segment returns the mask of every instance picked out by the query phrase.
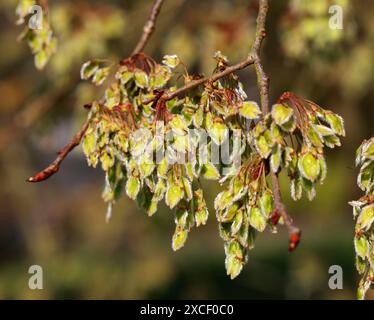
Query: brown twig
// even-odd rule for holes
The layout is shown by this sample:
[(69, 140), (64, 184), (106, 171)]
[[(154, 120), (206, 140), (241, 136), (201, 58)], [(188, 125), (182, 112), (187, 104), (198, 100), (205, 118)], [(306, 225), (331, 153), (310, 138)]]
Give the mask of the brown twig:
[[(260, 5), (257, 19), (257, 23), (255, 40), (252, 47), (250, 56), (253, 58), (257, 76), (257, 80), (260, 93), (261, 105), (264, 115), (270, 111), (269, 102), (269, 80), (261, 63), (260, 52), (262, 42), (266, 35), (266, 18), (268, 10), (268, 0), (260, 0)], [(288, 229), (290, 235), (289, 240), (289, 250), (291, 251), (296, 248), (300, 240), (301, 232), (293, 223), (292, 219), (288, 214), (282, 201), (278, 175), (271, 170), (275, 209), (279, 215), (283, 218), (285, 224)]]
[[(239, 70), (241, 70), (259, 61), (259, 51), (262, 41), (265, 36), (265, 23), (268, 6), (266, 0), (266, 6), (262, 5), (259, 10), (257, 21), (257, 30), (255, 40), (250, 53), (247, 58), (241, 61), (236, 64), (229, 67), (220, 72), (216, 73), (211, 76), (195, 80), (188, 83), (184, 86), (176, 90), (172, 91), (167, 91), (161, 96), (157, 96), (142, 102), (146, 104), (158, 99), (166, 101), (174, 98), (189, 90), (194, 88), (207, 82), (213, 82), (222, 78)], [(261, 77), (261, 82), (265, 87), (268, 81), (264, 72)], [(266, 92), (263, 97), (268, 96)], [(263, 105), (268, 105), (268, 103), (264, 103)], [(260, 5), (261, 3), (264, 1), (260, 1)]]
[(300, 229), (295, 226), (292, 219), (288, 214), (284, 205), (282, 201), (280, 188), (279, 181), (278, 177), (276, 173), (272, 172), (272, 181), (274, 200), (275, 205), (275, 209), (280, 215), (283, 219), (284, 223), (289, 231), (289, 251), (293, 251), (297, 246), (300, 240), (301, 234)]
[[(268, 9), (268, 2), (260, 0), (260, 6), (258, 15), (257, 20), (257, 27), (255, 39), (250, 53), (248, 57), (240, 62), (236, 64), (231, 66), (220, 72), (216, 73), (209, 77), (204, 77), (200, 79), (192, 81), (188, 83), (184, 86), (174, 91), (165, 92), (161, 97), (155, 97), (145, 101), (142, 103), (147, 104), (157, 99), (161, 99), (165, 101), (172, 99), (189, 90), (194, 88), (207, 82), (213, 82), (225, 76), (235, 72), (243, 69), (250, 65), (255, 64), (256, 66), (256, 71), (261, 73), (260, 79), (261, 83), (261, 87), (265, 88), (268, 84), (268, 79), (263, 71), (260, 61), (259, 57), (259, 53), (261, 45), (263, 39), (266, 35), (265, 25), (266, 17)], [(268, 90), (263, 90), (263, 97), (268, 100)], [(267, 107), (269, 103), (265, 101), (261, 104)], [(268, 113), (268, 107), (263, 111)]]
[(239, 70), (241, 70), (252, 64), (256, 61), (249, 55), (247, 58), (236, 64), (231, 66), (220, 72), (213, 74), (212, 76), (200, 78), (201, 79), (194, 80), (179, 88), (173, 91), (165, 91), (162, 95), (158, 95), (141, 102), (145, 105), (155, 101), (156, 100), (160, 100), (165, 101), (170, 100), (180, 95), (185, 92), (194, 88), (207, 82), (213, 82), (218, 80), (222, 78)]
[(250, 56), (247, 57), (247, 58), (240, 62), (236, 64), (226, 68), (226, 69), (218, 73), (216, 73), (209, 77), (205, 77), (197, 80), (192, 81), (188, 83), (184, 86), (174, 91), (171, 91), (164, 93), (164, 95), (160, 98), (164, 100), (169, 100), (180, 95), (182, 93), (198, 86), (204, 83), (209, 82), (213, 82), (217, 80), (235, 72), (239, 70), (241, 70), (254, 63), (254, 59)]
[[(48, 167), (31, 177), (26, 180), (28, 182), (39, 182), (43, 181), (47, 179), (58, 171), (60, 166), (62, 162), (66, 157), (75, 147), (79, 145), (87, 129), (89, 124), (89, 120), (86, 120), (81, 127), (78, 132), (74, 135), (73, 139), (58, 152), (58, 156)], [(133, 54), (139, 53), (143, 50), (155, 28), (155, 22), (161, 7), (163, 0), (155, 0), (152, 8), (151, 13), (144, 27), (142, 35), (136, 47), (133, 52)]]
[[(143, 102), (145, 104), (158, 100), (165, 101), (172, 99), (189, 90), (210, 81), (213, 82), (232, 73), (245, 68), (251, 64), (255, 64), (260, 92), (262, 109), (264, 113), (269, 112), (269, 96), (268, 92), (269, 82), (261, 64), (259, 53), (262, 41), (266, 35), (265, 27), (266, 17), (268, 9), (268, 0), (260, 0), (260, 6), (257, 21), (256, 37), (249, 55), (246, 59), (220, 72), (216, 73), (211, 76), (192, 81), (188, 83), (184, 86), (174, 91), (169, 91)], [(37, 182), (45, 180), (58, 171), (60, 164), (71, 150), (79, 144), (88, 126), (89, 122), (88, 120), (75, 136), (72, 141), (61, 150), (56, 160), (44, 170), (27, 180), (31, 182)], [(300, 233), (299, 229), (293, 226), (292, 220), (288, 215), (282, 202), (281, 197), (278, 178), (276, 174), (272, 172), (273, 188), (276, 209), (283, 218), (284, 222), (288, 228), (290, 233), (290, 238), (289, 249), (292, 250), (296, 248), (300, 238)], [(157, 0), (153, 4), (150, 16), (144, 28), (144, 31), (133, 53), (136, 54), (142, 51), (154, 29), (154, 24), (163, 1)]]
[(43, 181), (47, 179), (52, 175), (58, 171), (61, 163), (72, 150), (78, 145), (79, 145), (89, 125), (89, 120), (88, 118), (80, 129), (74, 136), (72, 140), (62, 149), (58, 153), (57, 158), (46, 168), (40, 172), (26, 180), (28, 182), (38, 182)]
[(155, 0), (152, 6), (150, 14), (146, 23), (144, 26), (142, 35), (133, 51), (132, 55), (142, 52), (148, 41), (155, 29), (155, 24), (157, 17), (159, 13), (164, 0)]

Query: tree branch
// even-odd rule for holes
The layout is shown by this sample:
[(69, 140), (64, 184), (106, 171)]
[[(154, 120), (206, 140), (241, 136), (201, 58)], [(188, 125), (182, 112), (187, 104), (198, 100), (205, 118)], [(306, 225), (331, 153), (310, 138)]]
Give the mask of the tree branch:
[[(266, 18), (268, 7), (268, 2), (260, 0), (260, 6), (258, 15), (257, 20), (257, 28), (254, 42), (251, 51), (247, 58), (236, 64), (229, 67), (224, 70), (209, 77), (205, 77), (197, 80), (192, 81), (188, 83), (184, 86), (174, 91), (165, 92), (162, 96), (152, 98), (142, 103), (147, 104), (157, 99), (161, 99), (165, 101), (172, 99), (189, 90), (203, 84), (207, 82), (213, 82), (225, 76), (235, 72), (255, 63), (256, 65), (256, 71), (258, 68), (261, 73), (261, 85), (264, 89), (268, 84), (268, 79), (261, 66), (259, 62), (259, 52), (263, 38), (266, 36), (265, 25)], [(263, 106), (268, 106), (268, 96), (267, 90), (263, 90), (263, 96), (267, 101), (262, 101)], [(269, 112), (268, 107), (262, 111)]]
[[(72, 150), (78, 145), (79, 145), (87, 129), (89, 124), (89, 120), (86, 120), (81, 127), (78, 132), (74, 135), (73, 139), (58, 152), (58, 157), (47, 167), (43, 170), (31, 177), (26, 180), (28, 182), (39, 182), (43, 181), (47, 179), (58, 171), (61, 163)], [(139, 53), (143, 50), (155, 28), (155, 22), (159, 12), (162, 4), (164, 0), (155, 0), (152, 7), (150, 15), (143, 29), (143, 33), (137, 45), (133, 52), (133, 54)]]
[(70, 142), (58, 152), (57, 158), (46, 168), (40, 172), (26, 180), (28, 182), (38, 182), (43, 181), (47, 179), (58, 171), (61, 163), (72, 150), (78, 145), (79, 145), (88, 127), (89, 123), (89, 119), (87, 119), (83, 125)]
[[(207, 82), (213, 82), (232, 73), (245, 68), (250, 65), (255, 64), (256, 71), (260, 93), (261, 103), (263, 113), (269, 113), (269, 80), (262, 66), (260, 56), (260, 50), (262, 42), (266, 35), (265, 25), (268, 8), (268, 0), (260, 0), (260, 5), (257, 20), (257, 25), (255, 39), (248, 57), (242, 61), (223, 70), (209, 77), (204, 77), (200, 79), (189, 82), (184, 86), (174, 91), (169, 91), (143, 102), (144, 105), (159, 99), (165, 101), (172, 99), (189, 90)], [(70, 151), (74, 149), (80, 142), (84, 134), (88, 127), (89, 121), (88, 119), (79, 131), (73, 138), (73, 140), (60, 151), (58, 157), (45, 169), (26, 181), (37, 182), (45, 180), (58, 171), (60, 165)], [(287, 213), (284, 205), (282, 202), (278, 178), (276, 174), (272, 172), (272, 181), (275, 204), (275, 208), (282, 217), (289, 231), (290, 235), (289, 250), (295, 249), (300, 239), (300, 230), (294, 226), (291, 218)], [(163, 0), (155, 0), (151, 10), (151, 13), (144, 27), (142, 36), (132, 54), (136, 54), (142, 51), (154, 30), (155, 21), (160, 10)]]
[(293, 251), (297, 246), (300, 240), (301, 234), (300, 229), (295, 226), (292, 219), (288, 214), (284, 205), (282, 201), (280, 187), (278, 177), (276, 173), (272, 172), (272, 181), (274, 200), (275, 205), (275, 209), (282, 217), (287, 228), (289, 232), (290, 237), (289, 238), (289, 251)]
[(226, 69), (218, 73), (216, 73), (209, 77), (205, 77), (197, 80), (192, 81), (188, 83), (184, 86), (174, 91), (170, 91), (165, 93), (160, 98), (166, 101), (174, 98), (187, 91), (198, 86), (207, 82), (213, 82), (222, 78), (237, 71), (245, 68), (250, 65), (254, 63), (254, 59), (250, 56), (249, 55), (246, 59), (236, 64), (226, 68)]
[(150, 14), (147, 21), (145, 25), (144, 24), (143, 32), (132, 54), (133, 55), (142, 52), (148, 41), (155, 29), (155, 24), (157, 17), (159, 13), (164, 0), (155, 0), (152, 6)]
[(260, 93), (261, 105), (263, 113), (269, 113), (269, 80), (262, 66), (260, 57), (260, 53), (261, 45), (263, 40), (266, 36), (266, 20), (268, 9), (268, 0), (260, 0), (259, 3), (260, 4), (259, 11), (257, 19), (257, 25), (256, 29), (255, 40), (252, 46), (250, 55), (254, 61), (257, 76), (257, 80)]
[[(257, 19), (257, 23), (255, 40), (252, 47), (250, 56), (253, 58), (257, 76), (257, 80), (260, 93), (261, 105), (264, 115), (270, 111), (269, 100), (269, 80), (265, 72), (261, 62), (260, 53), (261, 45), (263, 40), (266, 36), (266, 18), (268, 10), (268, 0), (259, 0), (259, 11)], [(290, 235), (289, 242), (289, 250), (291, 251), (296, 248), (300, 240), (301, 233), (299, 229), (294, 226), (292, 219), (288, 214), (282, 201), (278, 175), (271, 170), (272, 182), (275, 206), (275, 210), (282, 217)]]

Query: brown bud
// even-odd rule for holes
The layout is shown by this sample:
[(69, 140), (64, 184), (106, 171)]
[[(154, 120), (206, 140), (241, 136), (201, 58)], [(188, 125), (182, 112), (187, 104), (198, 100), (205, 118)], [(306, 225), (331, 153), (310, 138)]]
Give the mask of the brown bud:
[(47, 167), (47, 168), (33, 176), (28, 178), (26, 181), (26, 182), (30, 182), (34, 183), (39, 182), (46, 180), (52, 175), (58, 171), (59, 165), (60, 164), (51, 164), (51, 165)]
[(299, 243), (300, 242), (301, 234), (300, 230), (297, 229), (291, 232), (293, 233), (290, 234), (289, 243), (289, 248), (288, 248), (290, 252), (294, 250), (295, 250)]
[(278, 224), (280, 217), (280, 215), (277, 209), (276, 209), (271, 213), (270, 220), (272, 225), (275, 226)]

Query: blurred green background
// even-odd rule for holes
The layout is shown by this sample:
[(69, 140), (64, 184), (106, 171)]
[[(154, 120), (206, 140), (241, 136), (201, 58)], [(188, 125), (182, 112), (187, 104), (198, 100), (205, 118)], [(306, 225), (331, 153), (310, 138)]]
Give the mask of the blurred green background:
[[(80, 147), (76, 149), (64, 162), (59, 173), (42, 184), (26, 184), (25, 179), (47, 165), (55, 156), (55, 152), (69, 140), (86, 116), (86, 111), (80, 106), (99, 97), (102, 91), (78, 79), (82, 62), (94, 57), (110, 58), (116, 61), (130, 54), (140, 34), (151, 4), (151, 0), (50, 1), (50, 22), (59, 41), (59, 50), (42, 72), (36, 71), (27, 44), (15, 41), (23, 28), (15, 25), (16, 0), (2, 0), (0, 4), (0, 159), (0, 299), (68, 299), (210, 298), (269, 299), (354, 299), (358, 278), (354, 267), (353, 224), (351, 209), (347, 202), (360, 196), (356, 181), (357, 171), (354, 167), (354, 152), (363, 139), (373, 135), (374, 105), (374, 2), (369, 0), (289, 0), (271, 0), (267, 26), (268, 34), (262, 52), (265, 68), (270, 78), (271, 100), (275, 101), (283, 91), (294, 91), (345, 117), (347, 134), (342, 147), (328, 152), (328, 177), (324, 185), (317, 187), (317, 198), (312, 202), (305, 200), (296, 203), (290, 200), (287, 180), (282, 180), (283, 194), (289, 212), (303, 231), (301, 246), (291, 254), (287, 251), (287, 231), (281, 227), (276, 235), (266, 232), (258, 237), (255, 249), (251, 251), (248, 263), (239, 277), (232, 281), (225, 275), (223, 246), (212, 210), (207, 226), (192, 230), (185, 248), (175, 253), (171, 251), (171, 238), (174, 228), (173, 213), (164, 207), (151, 219), (125, 196), (116, 204), (111, 222), (105, 223), (105, 205), (101, 198), (104, 176), (101, 171), (88, 168)], [(178, 54), (191, 72), (210, 74), (214, 66), (213, 53), (219, 49), (234, 63), (246, 56), (254, 34), (257, 0), (166, 0), (158, 21), (156, 31), (145, 51), (159, 60), (165, 54)], [(27, 269), (34, 264), (42, 265), (44, 272), (44, 290), (29, 290)], [(328, 267), (339, 264), (344, 270), (344, 290), (330, 290), (328, 286)], [(341, 5), (344, 13), (344, 30), (330, 30), (328, 9), (331, 4)], [(258, 99), (254, 70), (250, 68), (239, 73), (250, 99)], [(210, 206), (218, 188), (206, 183)], [(374, 298), (372, 291), (367, 298)]]

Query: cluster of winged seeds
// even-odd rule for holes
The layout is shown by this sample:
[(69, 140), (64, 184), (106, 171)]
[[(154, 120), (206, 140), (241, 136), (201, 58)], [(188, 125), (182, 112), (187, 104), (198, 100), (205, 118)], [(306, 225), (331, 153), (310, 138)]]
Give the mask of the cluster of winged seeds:
[(353, 207), (353, 215), (356, 222), (354, 242), (356, 254), (356, 267), (359, 273), (362, 277), (360, 281), (357, 294), (359, 299), (364, 299), (368, 289), (374, 285), (374, 136), (368, 140), (364, 141), (358, 149), (356, 153), (356, 165), (360, 166), (360, 170), (357, 181), (358, 186), (365, 192), (365, 195), (358, 200), (350, 202)]
[[(88, 127), (83, 138), (83, 149), (89, 165), (95, 167), (100, 164), (105, 174), (105, 186), (102, 197), (108, 203), (107, 220), (111, 217), (113, 205), (124, 192), (151, 216), (156, 213), (161, 200), (174, 212), (175, 230), (172, 240), (172, 249), (177, 250), (183, 246), (192, 227), (206, 224), (209, 214), (200, 179), (216, 180), (224, 189), (214, 199), (214, 208), (219, 227), (219, 233), (224, 242), (226, 273), (233, 279), (240, 273), (248, 258), (248, 251), (253, 248), (256, 233), (264, 231), (267, 227), (273, 232), (277, 231), (276, 226), (285, 222), (275, 203), (272, 187), (269, 183), (269, 173), (277, 175), (284, 170), (290, 180), (291, 196), (295, 201), (301, 199), (303, 191), (310, 201), (316, 196), (316, 184), (324, 182), (327, 172), (323, 148), (340, 146), (340, 136), (345, 136), (344, 122), (340, 116), (290, 92), (285, 92), (272, 107), (270, 112), (263, 114), (256, 102), (248, 100), (242, 84), (236, 75), (232, 73), (215, 80), (202, 81), (190, 87), (183, 97), (176, 91), (178, 82), (186, 86), (202, 77), (189, 75), (177, 55), (166, 55), (160, 64), (142, 53), (138, 53), (122, 61), (114, 73), (114, 80), (106, 90), (103, 98), (89, 105)], [(362, 277), (358, 289), (358, 299), (364, 299), (367, 291), (374, 283), (374, 136), (362, 143), (357, 151), (356, 164), (360, 169), (357, 184), (366, 194), (358, 200), (350, 202), (356, 223), (354, 242), (356, 254), (356, 268)], [(31, 17), (19, 38), (26, 41), (35, 57), (35, 66), (42, 70), (56, 50), (57, 41), (49, 24), (46, 8), (40, 8), (38, 0), (20, 0), (16, 10), (18, 19), (17, 24), (25, 24), (26, 18)], [(105, 60), (95, 59), (87, 62), (81, 67), (81, 78), (100, 86), (112, 74), (113, 64)], [(228, 67), (228, 59), (218, 51), (214, 56), (216, 65), (213, 75), (223, 71)]]
[(272, 106), (271, 113), (256, 125), (252, 131), (253, 140), (257, 151), (264, 158), (269, 158), (271, 170), (276, 173), (286, 167), (291, 181), (291, 194), (294, 200), (301, 199), (303, 189), (311, 201), (315, 196), (315, 184), (319, 182), (322, 183), (325, 179), (327, 170), (323, 150), (325, 146), (332, 148), (341, 144), (338, 136), (345, 136), (344, 123), (340, 116), (322, 108), (310, 101), (298, 97), (292, 93), (286, 92), (281, 97), (278, 103)]
[[(89, 118), (90, 123), (83, 140), (83, 148), (89, 164), (95, 167), (100, 163), (107, 176), (103, 197), (108, 203), (107, 218), (111, 215), (112, 205), (123, 191), (151, 216), (156, 212), (160, 202), (164, 200), (167, 206), (175, 211), (175, 230), (172, 242), (173, 249), (177, 250), (183, 246), (192, 227), (204, 225), (208, 218), (208, 210), (201, 184), (201, 179), (216, 180), (224, 187), (213, 202), (221, 236), (225, 242), (226, 264), (227, 273), (233, 278), (238, 275), (247, 259), (248, 250), (253, 248), (255, 233), (264, 231), (267, 226), (274, 232), (278, 222), (283, 223), (282, 219), (276, 211), (271, 186), (268, 181), (270, 170), (278, 174), (284, 169), (291, 180), (291, 191), (294, 199), (300, 199), (303, 189), (311, 200), (315, 195), (315, 184), (324, 180), (326, 175), (326, 165), (323, 152), (325, 146), (332, 148), (341, 145), (338, 136), (344, 135), (343, 121), (341, 117), (291, 93), (285, 93), (273, 107), (270, 114), (262, 114), (257, 102), (249, 101), (237, 76), (230, 74), (215, 81), (208, 81), (190, 90), (182, 97), (170, 96), (177, 88), (169, 83), (176, 84), (182, 77), (184, 86), (200, 77), (188, 75), (177, 56), (165, 56), (161, 63), (157, 63), (151, 58), (143, 54), (137, 54), (121, 62), (115, 73), (115, 81), (108, 87), (102, 100), (92, 103)], [(93, 60), (84, 64), (81, 71), (82, 78), (91, 80), (99, 86), (110, 73), (112, 68), (105, 61)], [(229, 65), (227, 59), (219, 51), (214, 55), (217, 64), (214, 74), (223, 70)]]
[(33, 15), (19, 37), (19, 39), (27, 42), (34, 57), (34, 62), (37, 69), (43, 69), (57, 49), (57, 39), (53, 34), (46, 12), (39, 6), (41, 13), (36, 9), (39, 1), (31, 0), (21, 0), (16, 8), (17, 22), (18, 25), (24, 24), (27, 20), (26, 18), (32, 14)]

